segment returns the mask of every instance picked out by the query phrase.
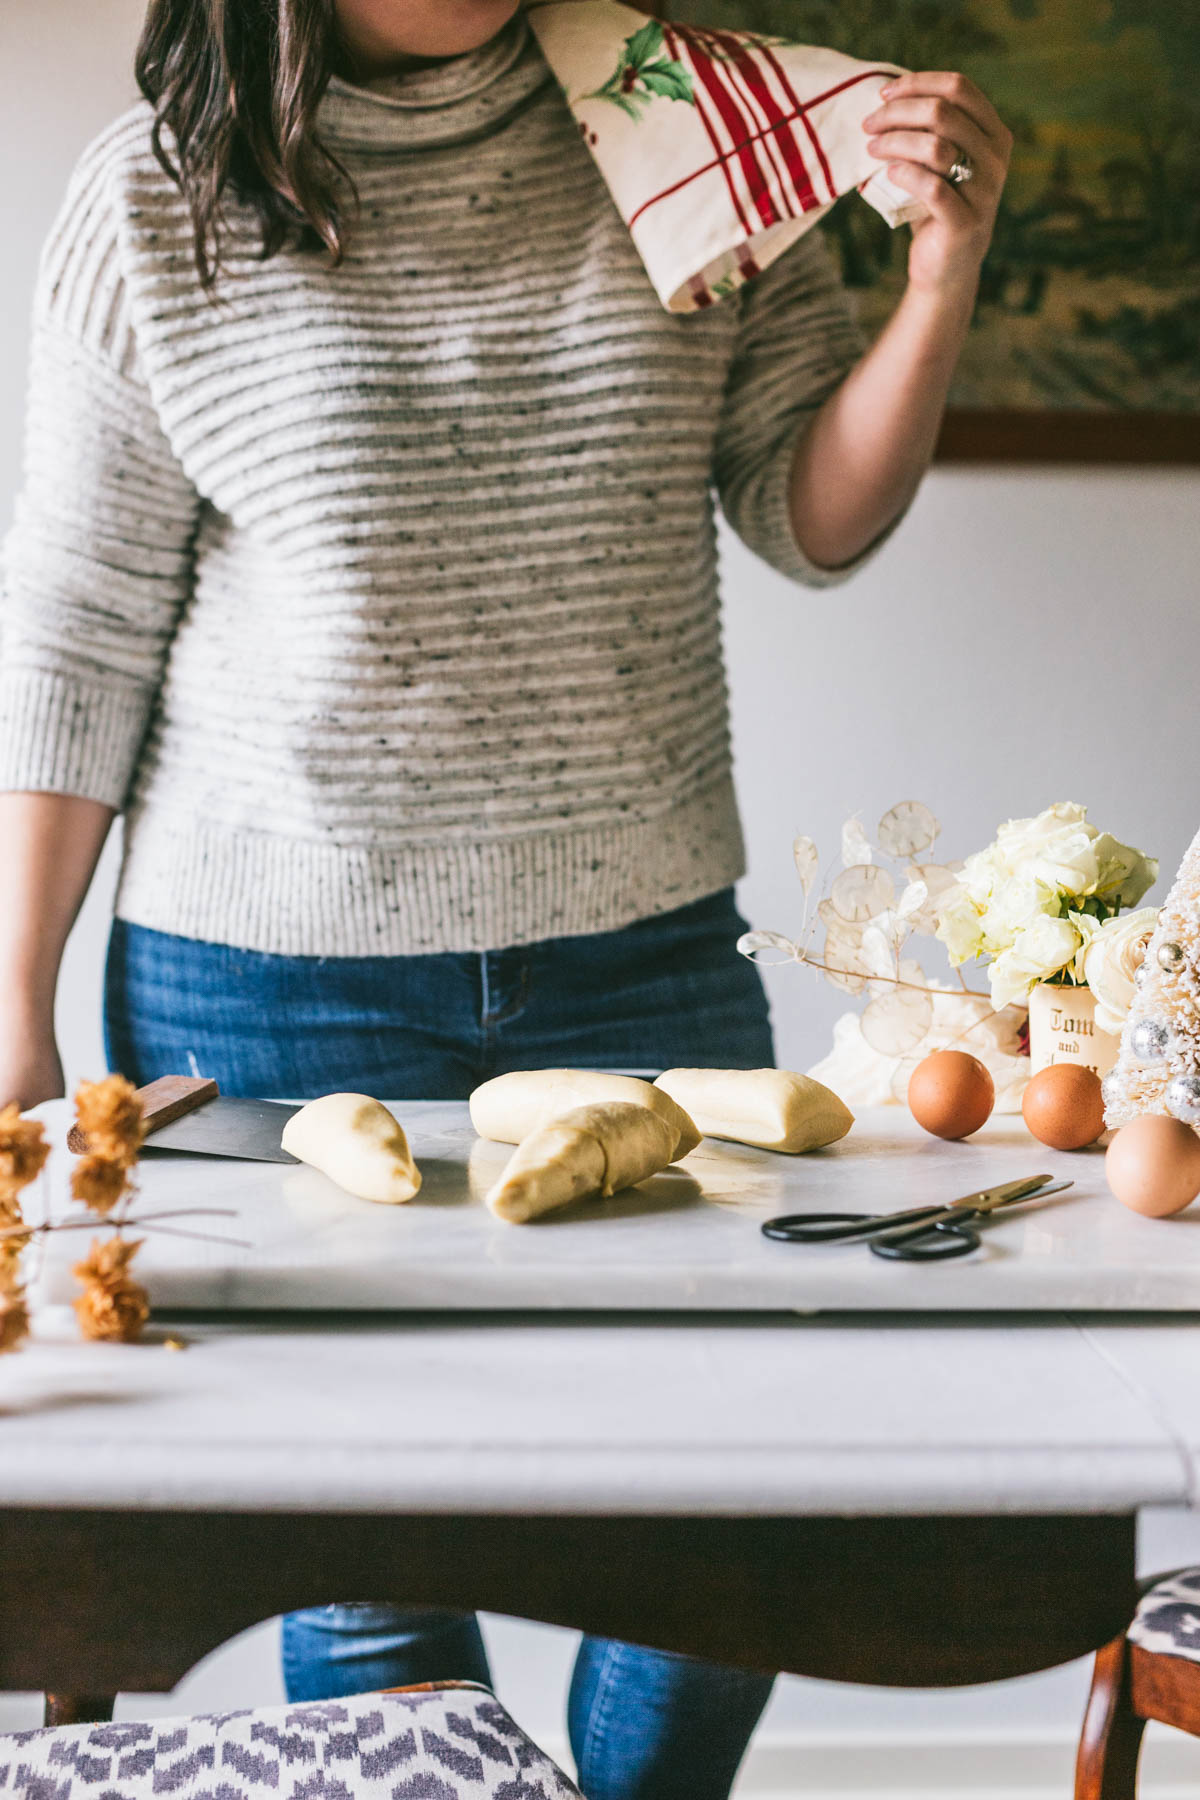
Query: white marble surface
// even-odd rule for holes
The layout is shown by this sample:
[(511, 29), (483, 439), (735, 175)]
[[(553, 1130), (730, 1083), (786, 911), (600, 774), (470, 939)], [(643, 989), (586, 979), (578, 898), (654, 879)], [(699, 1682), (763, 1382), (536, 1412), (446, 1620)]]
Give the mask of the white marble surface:
[[(187, 1204), (232, 1205), (252, 1252), (150, 1238), (144, 1268), (159, 1306), (203, 1303), (213, 1313), (178, 1326), (185, 1350), (164, 1349), (165, 1319), (135, 1348), (81, 1344), (65, 1309), (44, 1305), (33, 1345), (0, 1364), (0, 1504), (354, 1510), (855, 1514), (1110, 1511), (1189, 1505), (1198, 1488), (1200, 1325), (1179, 1312), (1150, 1325), (1066, 1314), (1062, 1295), (1111, 1295), (1113, 1304), (1180, 1306), (1195, 1293), (1199, 1236), (1189, 1220), (1163, 1225), (1133, 1219), (1106, 1196), (1099, 1155), (1053, 1156), (1006, 1119), (963, 1146), (926, 1139), (899, 1110), (866, 1117), (843, 1147), (791, 1160), (706, 1142), (677, 1174), (534, 1229), (503, 1226), (484, 1211), (477, 1191), (506, 1157), (504, 1146), (471, 1146), (462, 1107), (401, 1107), (427, 1174), (421, 1200), (397, 1209), (353, 1201), (311, 1170), (146, 1158), (140, 1212)], [(808, 1252), (763, 1241), (757, 1224), (773, 1210), (910, 1204), (1016, 1174), (1064, 1168), (1077, 1179), (1075, 1192), (990, 1230), (983, 1255), (930, 1270), (885, 1264), (858, 1247)], [(256, 1304), (298, 1311), (240, 1318), (221, 1309)], [(77, 1255), (81, 1237), (64, 1233), (57, 1254)], [(797, 1309), (834, 1306), (851, 1310), (802, 1318)], [(353, 1310), (384, 1303), (388, 1317)]]
[[(143, 1159), (140, 1213), (194, 1206), (229, 1207), (235, 1217), (195, 1222), (195, 1229), (241, 1237), (247, 1249), (152, 1234), (139, 1263), (157, 1309), (604, 1309), (794, 1311), (901, 1309), (915, 1311), (1200, 1310), (1200, 1206), (1174, 1221), (1146, 1220), (1114, 1202), (1104, 1182), (1102, 1151), (1056, 1154), (1033, 1140), (1018, 1117), (995, 1118), (969, 1142), (949, 1145), (924, 1134), (901, 1107), (865, 1112), (847, 1139), (827, 1151), (793, 1158), (708, 1139), (676, 1168), (609, 1201), (581, 1204), (532, 1226), (514, 1227), (493, 1219), (481, 1197), (503, 1166), (510, 1148), (476, 1140), (463, 1103), (397, 1103), (425, 1178), (421, 1194), (404, 1207), (382, 1207), (354, 1199), (310, 1168), (162, 1156)], [(889, 1210), (957, 1197), (984, 1185), (1045, 1171), (1074, 1180), (1073, 1190), (987, 1226), (981, 1252), (937, 1265), (884, 1262), (860, 1245), (802, 1247), (766, 1241), (758, 1228), (772, 1214), (797, 1211)], [(49, 1301), (69, 1298), (80, 1238), (62, 1233), (47, 1250), (40, 1292)], [(62, 1214), (69, 1157), (54, 1156), (44, 1196)], [(57, 1139), (66, 1132), (65, 1102), (43, 1109)]]
[(1139, 1319), (1114, 1321), (1092, 1320), (1085, 1326), (1089, 1342), (1117, 1368), (1149, 1410), (1179, 1445), (1188, 1469), (1188, 1505), (1200, 1507), (1200, 1329), (1182, 1329), (1171, 1321)]
[[(1190, 1472), (1175, 1435), (1111, 1361), (1068, 1320), (838, 1320), (467, 1315), (376, 1321), (350, 1317), (187, 1327), (185, 1351), (80, 1344), (68, 1316), (48, 1311), (35, 1344), (0, 1364), (0, 1504), (344, 1510), (861, 1514), (1112, 1511), (1185, 1503)], [(1198, 1328), (1179, 1325), (1179, 1337), (1200, 1340)]]

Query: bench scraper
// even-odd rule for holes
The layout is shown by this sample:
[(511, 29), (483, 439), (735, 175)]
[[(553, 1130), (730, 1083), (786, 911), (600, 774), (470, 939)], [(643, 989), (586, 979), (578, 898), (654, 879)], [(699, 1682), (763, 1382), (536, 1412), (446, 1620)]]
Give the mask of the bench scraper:
[[(285, 1123), (301, 1108), (297, 1105), (252, 1098), (221, 1096), (216, 1082), (205, 1078), (165, 1076), (136, 1091), (148, 1129), (142, 1155), (169, 1151), (233, 1159), (292, 1164), (298, 1160), (282, 1149), (280, 1140)], [(77, 1125), (68, 1134), (68, 1147), (77, 1154), (85, 1153), (88, 1145)]]

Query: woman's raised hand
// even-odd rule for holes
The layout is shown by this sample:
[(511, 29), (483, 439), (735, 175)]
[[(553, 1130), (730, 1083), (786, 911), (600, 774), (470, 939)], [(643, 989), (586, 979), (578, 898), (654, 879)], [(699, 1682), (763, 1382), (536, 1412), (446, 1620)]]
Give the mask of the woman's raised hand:
[[(883, 103), (861, 122), (871, 134), (867, 148), (886, 163), (889, 178), (928, 205), (929, 215), (913, 224), (908, 267), (909, 284), (935, 292), (973, 285), (990, 242), (1014, 140), (989, 100), (969, 77), (950, 71), (923, 71), (897, 76), (880, 90)], [(949, 179), (950, 170), (965, 150), (973, 166), (970, 180), (958, 184)]]

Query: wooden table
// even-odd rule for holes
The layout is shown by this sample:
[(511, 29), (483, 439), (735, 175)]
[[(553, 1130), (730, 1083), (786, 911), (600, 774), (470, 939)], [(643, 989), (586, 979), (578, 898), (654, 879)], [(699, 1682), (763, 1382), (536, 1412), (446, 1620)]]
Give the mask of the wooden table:
[(1169, 1322), (993, 1315), (988, 1318), (578, 1315), (367, 1316), (188, 1322), (179, 1354), (154, 1341), (133, 1349), (79, 1344), (66, 1317), (48, 1312), (30, 1349), (0, 1364), (0, 1687), (63, 1695), (56, 1717), (100, 1715), (116, 1690), (167, 1690), (202, 1655), (253, 1621), (300, 1605), (360, 1599), (481, 1607), (751, 1666), (893, 1685), (946, 1685), (1008, 1677), (1069, 1660), (1121, 1630), (1134, 1600), (1134, 1521), (1141, 1506), (1190, 1504), (1200, 1435), (1187, 1421), (1200, 1367), (1200, 1324), (1178, 1314)]

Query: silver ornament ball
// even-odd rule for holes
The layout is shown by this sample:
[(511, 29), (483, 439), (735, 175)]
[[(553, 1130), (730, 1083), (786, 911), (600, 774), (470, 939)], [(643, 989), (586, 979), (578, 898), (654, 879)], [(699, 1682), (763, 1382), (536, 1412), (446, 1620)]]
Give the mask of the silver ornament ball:
[(1164, 1096), (1165, 1103), (1171, 1115), (1190, 1126), (1200, 1126), (1200, 1076), (1182, 1075), (1176, 1077), (1169, 1083)]
[(1164, 971), (1171, 972), (1179, 968), (1185, 960), (1184, 953), (1182, 946), (1174, 942), (1164, 942), (1159, 947), (1157, 953), (1157, 960), (1160, 966)]
[(1130, 1031), (1129, 1046), (1134, 1056), (1141, 1062), (1159, 1061), (1165, 1057), (1170, 1046), (1171, 1036), (1169, 1029), (1163, 1022), (1154, 1019), (1144, 1018), (1133, 1024)]

